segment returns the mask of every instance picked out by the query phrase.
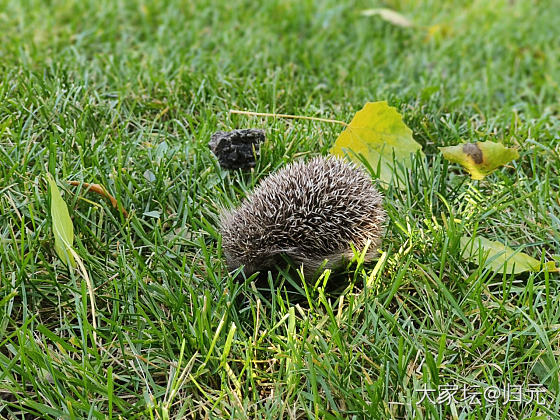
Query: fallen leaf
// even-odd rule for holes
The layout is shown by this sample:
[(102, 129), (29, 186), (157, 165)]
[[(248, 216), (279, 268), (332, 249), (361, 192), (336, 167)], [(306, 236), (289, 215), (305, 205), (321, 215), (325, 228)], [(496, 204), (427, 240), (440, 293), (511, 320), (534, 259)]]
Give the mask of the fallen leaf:
[(396, 108), (389, 106), (386, 101), (367, 102), (361, 111), (357, 112), (350, 123), (339, 136), (330, 151), (332, 155), (342, 156), (347, 155), (356, 162), (360, 161), (357, 155), (361, 154), (374, 169), (380, 167), (379, 178), (389, 185), (396, 169), (394, 165), (396, 161), (406, 168), (410, 168), (412, 164), (411, 154), (419, 151), (423, 157), (422, 146), (413, 139), (411, 129), (406, 126)]
[(69, 214), (67, 206), (62, 197), (54, 179), (50, 174), (47, 174), (47, 178), (50, 187), (51, 205), (51, 214), (54, 237), (55, 237), (55, 250), (60, 259), (65, 263), (69, 263), (73, 267), (77, 266), (75, 260), (72, 254), (73, 238), (74, 240), (73, 224)]
[(415, 26), (414, 23), (407, 18), (403, 15), (391, 9), (385, 8), (376, 8), (372, 9), (363, 10), (361, 13), (362, 16), (379, 16), (384, 20), (394, 25), (404, 27), (411, 27)]
[(481, 262), (481, 256), (485, 264), (491, 268), (497, 273), (503, 273), (507, 270), (507, 274), (515, 274), (527, 271), (537, 271), (544, 269), (547, 271), (558, 271), (554, 261), (548, 262), (543, 264), (538, 260), (522, 252), (516, 251), (500, 242), (494, 241), (478, 236), (474, 238), (466, 236), (460, 237), (460, 245), (464, 251), (463, 256), (466, 259), (471, 259), (479, 265)]
[(453, 146), (443, 147), (438, 147), (443, 154), (444, 158), (452, 162), (461, 164), (470, 174), (473, 179), (478, 180), (482, 179), (499, 167), (509, 162), (518, 158), (519, 154), (516, 149), (506, 147), (499, 143), (488, 141), (485, 142), (464, 143)]

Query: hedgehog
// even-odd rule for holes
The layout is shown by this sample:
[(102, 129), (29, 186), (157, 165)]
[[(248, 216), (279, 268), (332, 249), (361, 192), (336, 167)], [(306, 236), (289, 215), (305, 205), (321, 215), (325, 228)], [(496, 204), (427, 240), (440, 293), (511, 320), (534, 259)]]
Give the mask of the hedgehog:
[(316, 157), (306, 162), (302, 160), (291, 163), (265, 178), (237, 209), (221, 211), (220, 228), (224, 254), (228, 268), (233, 270), (242, 266), (246, 276), (275, 268), (288, 258), (303, 269), (304, 277), (315, 277), (320, 268), (338, 269), (354, 257), (354, 250), (361, 250), (370, 242), (365, 257), (366, 263), (375, 257), (384, 229), (385, 213), (382, 206), (382, 196), (373, 186), (371, 177), (361, 168), (341, 158), (333, 157)]

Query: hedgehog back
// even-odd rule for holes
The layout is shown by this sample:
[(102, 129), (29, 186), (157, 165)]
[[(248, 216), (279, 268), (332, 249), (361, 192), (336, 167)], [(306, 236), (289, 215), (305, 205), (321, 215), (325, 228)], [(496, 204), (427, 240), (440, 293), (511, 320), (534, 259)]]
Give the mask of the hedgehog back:
[(222, 243), (228, 264), (231, 269), (244, 265), (246, 274), (272, 268), (281, 261), (281, 255), (286, 254), (298, 264), (303, 264), (306, 274), (311, 274), (327, 259), (327, 267), (333, 267), (354, 255), (350, 243), (358, 249), (363, 248), (368, 240), (372, 242), (366, 259), (373, 257), (382, 233), (385, 216), (382, 206), (382, 195), (374, 188), (370, 177), (354, 164), (335, 157), (317, 157), (308, 162), (298, 161), (288, 165), (269, 176), (236, 209), (222, 213), (221, 221)]

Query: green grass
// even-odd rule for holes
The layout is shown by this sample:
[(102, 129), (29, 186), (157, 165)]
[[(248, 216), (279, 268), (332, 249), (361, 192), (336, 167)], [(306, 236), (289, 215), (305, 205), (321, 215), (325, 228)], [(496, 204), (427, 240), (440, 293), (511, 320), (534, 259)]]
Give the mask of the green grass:
[[(461, 259), (460, 236), (473, 232), (517, 246), (539, 259), (551, 260), (560, 253), (560, 11), (555, 1), (427, 1), (388, 0), (384, 3), (284, 0), (261, 2), (234, 0), (228, 2), (0, 0), (0, 417), (11, 419), (36, 418), (233, 418), (237, 419), (362, 418), (560, 418), (560, 278), (552, 273), (501, 275)], [(217, 219), (220, 206), (234, 206), (268, 173), (297, 158), (327, 153), (341, 126), (306, 121), (265, 119), (228, 114), (232, 108), (350, 120), (366, 101), (385, 100), (398, 108), (426, 152), (426, 160), (417, 159), (403, 189), (385, 190), (388, 225), (379, 264), (358, 266), (324, 284), (306, 286), (288, 273), (271, 273), (263, 285), (228, 274), (221, 253)], [(73, 218), (77, 249), (94, 284), (98, 329), (95, 344), (87, 285), (77, 271), (68, 271), (55, 254), (45, 173), (55, 174)], [(458, 167), (443, 161), (436, 147), (463, 141), (494, 140), (518, 148), (522, 157), (480, 182), (470, 181)], [(262, 127), (268, 136), (256, 167), (249, 173), (222, 171), (206, 146), (214, 130)], [(482, 401), (480, 405), (419, 402), (421, 387), (455, 386), (473, 392), (497, 386), (543, 384), (545, 404)], [(445, 23), (447, 30), (430, 39), (423, 28), (400, 28), (358, 12), (383, 5), (402, 12), (422, 26)], [(106, 201), (66, 182), (71, 180), (103, 184), (132, 215), (127, 220)]]

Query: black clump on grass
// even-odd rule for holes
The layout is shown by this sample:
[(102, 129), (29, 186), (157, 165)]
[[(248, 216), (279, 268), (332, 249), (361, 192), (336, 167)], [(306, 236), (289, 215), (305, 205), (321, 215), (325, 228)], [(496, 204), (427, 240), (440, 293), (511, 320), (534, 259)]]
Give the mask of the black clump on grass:
[(209, 143), (209, 147), (217, 158), (221, 166), (226, 169), (247, 169), (255, 166), (255, 154), (258, 154), (261, 144), (265, 139), (264, 131), (259, 129), (241, 129), (228, 132), (220, 131), (213, 134)]

